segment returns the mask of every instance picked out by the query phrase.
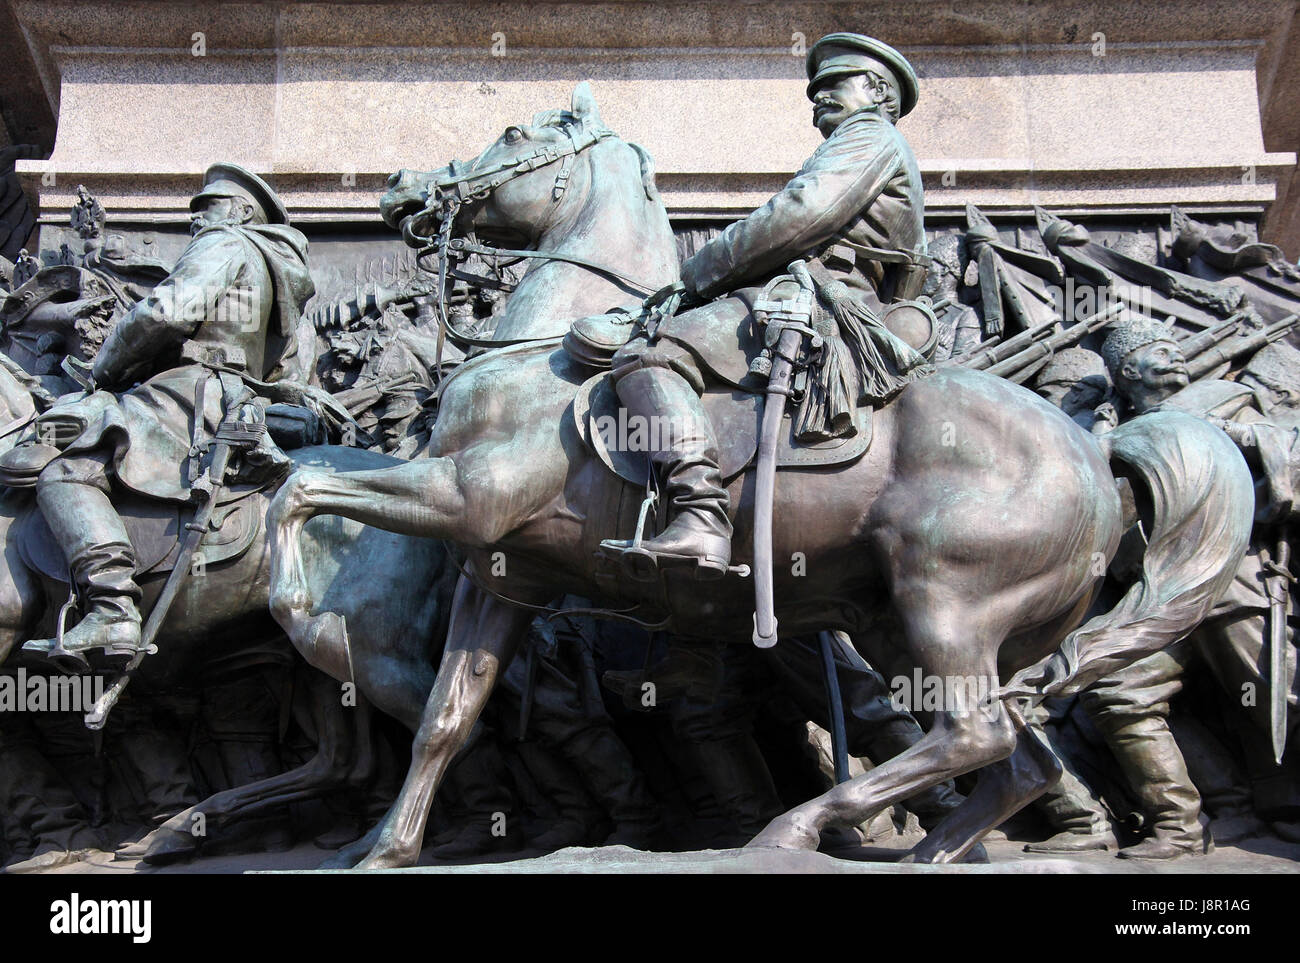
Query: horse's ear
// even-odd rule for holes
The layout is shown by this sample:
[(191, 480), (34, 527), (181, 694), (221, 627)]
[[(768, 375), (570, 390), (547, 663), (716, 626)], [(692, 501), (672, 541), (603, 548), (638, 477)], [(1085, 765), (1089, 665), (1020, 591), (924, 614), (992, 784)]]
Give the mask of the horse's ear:
[(571, 113), (579, 119), (584, 126), (593, 127), (604, 126), (589, 82), (583, 80), (573, 89)]

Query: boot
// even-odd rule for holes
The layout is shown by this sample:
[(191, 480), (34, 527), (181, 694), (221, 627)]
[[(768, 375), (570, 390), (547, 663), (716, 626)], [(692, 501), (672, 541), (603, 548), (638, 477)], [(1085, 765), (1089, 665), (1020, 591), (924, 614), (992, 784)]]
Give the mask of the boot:
[(1151, 838), (1137, 845), (1120, 851), (1117, 856), (1130, 859), (1168, 859), (1190, 854), (1204, 854), (1213, 849), (1209, 834), (1200, 821), (1200, 795), (1192, 784), (1182, 755), (1164, 718), (1156, 716), (1118, 718), (1113, 714), (1097, 721), (1128, 782), (1137, 796), (1151, 826)]
[(674, 518), (658, 536), (636, 545), (626, 540), (604, 540), (601, 548), (621, 556), (631, 575), (641, 581), (654, 581), (661, 565), (693, 565), (695, 577), (702, 579), (723, 578), (730, 562), (732, 526), (728, 516), (729, 495), (722, 483), (715, 431), (694, 390), (679, 374), (664, 368), (642, 368), (623, 376), (616, 388), (630, 418), (638, 418), (652, 440), (659, 432), (656, 427), (667, 422), (670, 439), (659, 438), (668, 445), (650, 453), (651, 462), (671, 502)]
[[(46, 521), (70, 565), (73, 579), (89, 608), (75, 628), (64, 633), (63, 649), (71, 654), (102, 647), (109, 655), (131, 655), (139, 649), (141, 617), (137, 606), (142, 594), (134, 579), (136, 560), (127, 532), (107, 494), (92, 484), (59, 480), (38, 486), (37, 500)], [(49, 653), (57, 649), (57, 639), (27, 641), (23, 649)]]
[(714, 840), (710, 848), (735, 848), (745, 845), (784, 810), (766, 762), (754, 740), (749, 735), (736, 735), (724, 739), (703, 741), (688, 744), (700, 771), (710, 788), (718, 807), (731, 825), (731, 831)]
[(587, 790), (605, 810), (615, 827), (606, 837), (603, 845), (625, 845), (635, 849), (649, 849), (658, 841), (663, 829), (657, 801), (651, 796), (636, 762), (626, 746), (608, 725), (594, 724), (566, 743), (564, 750), (572, 765), (579, 771)]

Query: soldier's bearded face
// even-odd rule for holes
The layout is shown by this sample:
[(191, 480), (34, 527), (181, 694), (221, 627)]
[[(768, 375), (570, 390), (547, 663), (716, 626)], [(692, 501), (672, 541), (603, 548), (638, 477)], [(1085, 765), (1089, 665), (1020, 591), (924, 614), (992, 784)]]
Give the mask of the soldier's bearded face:
[(209, 227), (224, 223), (239, 222), (237, 200), (233, 198), (213, 197), (204, 199), (202, 204), (191, 213), (191, 232), (192, 236)]
[(829, 79), (819, 86), (813, 97), (813, 122), (825, 138), (829, 137), (839, 125), (857, 110), (872, 106), (878, 102), (864, 75), (858, 74)]

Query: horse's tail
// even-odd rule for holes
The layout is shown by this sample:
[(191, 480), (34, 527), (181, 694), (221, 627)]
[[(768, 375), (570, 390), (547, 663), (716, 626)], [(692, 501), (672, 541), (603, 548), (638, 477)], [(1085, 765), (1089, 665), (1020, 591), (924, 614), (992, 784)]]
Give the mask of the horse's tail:
[(1130, 475), (1137, 497), (1149, 499), (1148, 539), (1140, 577), (1111, 611), (1096, 616), (1067, 636), (1055, 654), (1022, 672), (998, 693), (999, 697), (1065, 695), (1080, 691), (1100, 678), (1185, 637), (1197, 626), (1227, 589), (1248, 546), (1254, 515), (1255, 496), (1251, 473), (1240, 451), (1226, 434), (1204, 420), (1179, 411), (1161, 411), (1134, 418), (1101, 439), (1118, 474)]

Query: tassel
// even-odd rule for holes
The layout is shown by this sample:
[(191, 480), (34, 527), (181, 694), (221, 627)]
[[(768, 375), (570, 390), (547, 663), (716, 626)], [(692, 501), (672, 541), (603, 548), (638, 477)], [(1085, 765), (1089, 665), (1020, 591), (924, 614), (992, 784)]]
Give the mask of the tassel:
[(887, 401), (913, 381), (933, 373), (935, 369), (921, 354), (884, 327), (867, 307), (832, 283), (821, 290), (837, 322), (839, 336), (828, 338), (823, 348), (821, 361), (809, 380), (806, 396), (798, 414), (795, 436), (800, 442), (813, 443), (855, 435), (854, 413), (859, 405), (877, 406)]

